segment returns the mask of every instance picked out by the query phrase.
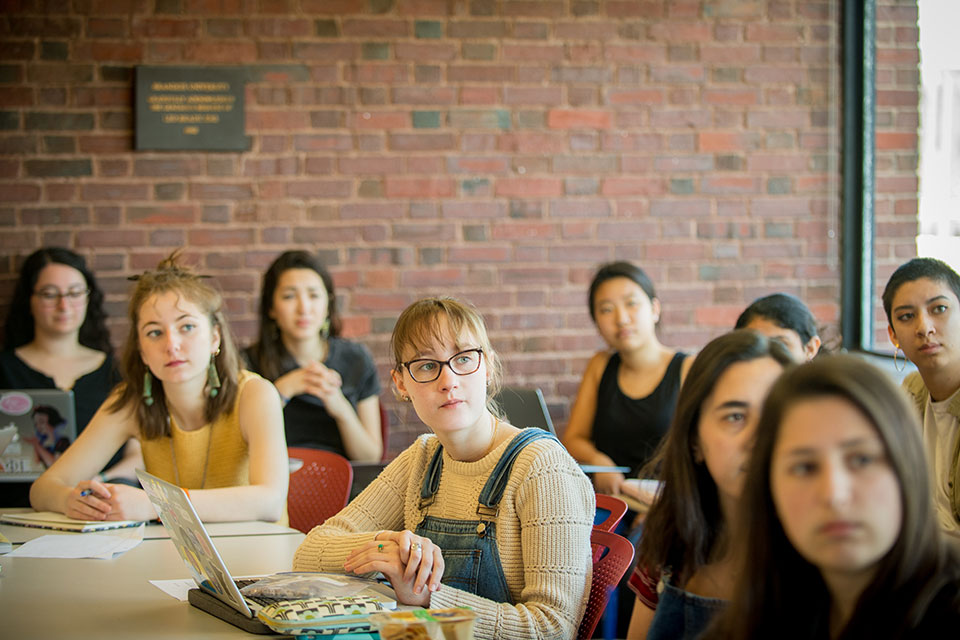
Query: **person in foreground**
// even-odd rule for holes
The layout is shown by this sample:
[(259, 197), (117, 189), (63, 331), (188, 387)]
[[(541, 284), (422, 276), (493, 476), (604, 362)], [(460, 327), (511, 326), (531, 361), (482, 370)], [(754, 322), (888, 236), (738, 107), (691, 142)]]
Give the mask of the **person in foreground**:
[(757, 430), (761, 406), (769, 388), (793, 358), (782, 343), (751, 330), (738, 330), (714, 339), (700, 351), (681, 389), (674, 420), (663, 445), (649, 468), (664, 484), (647, 516), (630, 585), (636, 596), (627, 637), (631, 639), (695, 639), (730, 596), (735, 573), (734, 536), (730, 527), (743, 491), (744, 473)]
[[(573, 457), (583, 464), (630, 467), (629, 477), (636, 477), (639, 470), (651, 457), (665, 434), (672, 418), (678, 390), (694, 358), (661, 344), (656, 331), (662, 309), (651, 280), (643, 270), (628, 262), (614, 262), (602, 266), (595, 275), (588, 293), (588, 309), (600, 335), (610, 348), (596, 353), (589, 361), (576, 397), (563, 441)], [(619, 471), (594, 474), (595, 489), (600, 493), (619, 494), (626, 476)]]
[(744, 561), (730, 605), (705, 637), (748, 639), (846, 639), (875, 638), (921, 639), (954, 637), (960, 626), (960, 561), (956, 548), (948, 547), (936, 524), (924, 454), (915, 413), (902, 393), (885, 374), (852, 355), (835, 355), (813, 361), (785, 374), (773, 387), (763, 410), (740, 511)]
[(799, 299), (789, 294), (775, 293), (755, 300), (741, 313), (736, 322), (735, 329), (749, 328), (758, 331), (771, 338), (779, 340), (790, 350), (797, 362), (805, 362), (811, 360), (820, 352), (821, 344), (815, 317), (806, 305)]
[(289, 474), (278, 393), (269, 382), (241, 368), (229, 328), (222, 313), (222, 296), (201, 278), (178, 264), (176, 253), (159, 264), (156, 270), (139, 275), (129, 305), (130, 331), (125, 346), (122, 365), (126, 382), (117, 387), (75, 443), (33, 484), (30, 496), (33, 508), (61, 512), (72, 518), (91, 520), (150, 520), (157, 516), (146, 494), (140, 488), (101, 482), (93, 477), (112, 452), (131, 436), (140, 439), (146, 471), (187, 489), (200, 517), (207, 521), (283, 519)]
[(351, 460), (373, 462), (380, 461), (383, 449), (379, 399), (380, 387), (374, 362), (365, 347), (341, 338), (332, 278), (317, 257), (305, 251), (286, 251), (276, 258), (264, 275), (260, 307), (260, 325), (258, 341), (245, 351), (252, 370), (273, 381), (285, 404), (283, 413), (288, 446), (317, 448), (333, 451)]
[(402, 399), (407, 399), (433, 434), (421, 436), (401, 454), (346, 508), (309, 533), (294, 556), (294, 569), (356, 573), (383, 572), (391, 582), (401, 603), (436, 608), (468, 605), (477, 613), (476, 638), (574, 638), (588, 598), (591, 557), (590, 538), (595, 508), (594, 492), (587, 478), (555, 438), (541, 429), (519, 429), (499, 418), (492, 400), (501, 381), (501, 367), (478, 311), (452, 298), (428, 298), (412, 304), (399, 317), (391, 341), (395, 363), (392, 380)]
[(900, 266), (889, 278), (882, 296), (891, 342), (918, 368), (904, 379), (903, 386), (912, 398), (920, 415), (924, 447), (928, 456), (934, 500), (940, 526), (951, 535), (960, 537), (960, 276), (944, 262), (931, 258), (916, 258)]

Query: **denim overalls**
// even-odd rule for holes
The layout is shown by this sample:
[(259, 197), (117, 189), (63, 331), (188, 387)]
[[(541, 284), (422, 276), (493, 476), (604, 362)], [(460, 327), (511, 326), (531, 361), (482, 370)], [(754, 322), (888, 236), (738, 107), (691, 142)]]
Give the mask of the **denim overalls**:
[(690, 593), (671, 584), (670, 574), (665, 572), (662, 576), (658, 588), (659, 598), (654, 617), (647, 635), (647, 640), (694, 640), (706, 629), (713, 617), (727, 605), (727, 600), (704, 597)]
[[(523, 429), (509, 444), (491, 473), (479, 496), (478, 519), (474, 521), (441, 518), (425, 515), (414, 533), (428, 538), (441, 548), (445, 566), (442, 583), (494, 601), (514, 604), (505, 579), (496, 543), (496, 520), (500, 503), (516, 458), (527, 444), (541, 438), (557, 438), (539, 428)], [(443, 445), (437, 448), (428, 466), (421, 489), (419, 507), (422, 512), (432, 503), (439, 487), (443, 463)]]

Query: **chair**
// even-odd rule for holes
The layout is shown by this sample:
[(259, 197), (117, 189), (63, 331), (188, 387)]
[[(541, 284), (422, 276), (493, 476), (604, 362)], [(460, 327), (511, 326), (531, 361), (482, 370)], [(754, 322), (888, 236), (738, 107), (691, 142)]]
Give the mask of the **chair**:
[(631, 564), (634, 556), (634, 547), (626, 538), (614, 533), (594, 528), (591, 534), (591, 545), (594, 551), (593, 573), (588, 602), (577, 636), (578, 640), (586, 640), (591, 637), (613, 591)]
[(305, 533), (341, 510), (347, 503), (353, 480), (353, 470), (349, 461), (338, 454), (323, 450), (295, 447), (288, 447), (288, 458), (303, 460), (302, 466), (290, 474), (288, 497), (289, 526)]
[(537, 388), (503, 387), (495, 399), (504, 412), (508, 421), (515, 426), (522, 428), (529, 427), (540, 427), (556, 436), (556, 431), (553, 424), (541, 390)]
[(619, 498), (610, 495), (597, 493), (596, 496), (596, 508), (594, 528), (606, 531), (614, 531), (627, 510), (627, 506), (626, 502)]

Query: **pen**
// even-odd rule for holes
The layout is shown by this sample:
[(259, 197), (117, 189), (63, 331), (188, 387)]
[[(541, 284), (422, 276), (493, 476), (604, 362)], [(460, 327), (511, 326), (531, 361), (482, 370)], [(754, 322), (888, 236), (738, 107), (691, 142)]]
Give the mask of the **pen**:
[(92, 489), (88, 488), (85, 489), (80, 492), (80, 497), (85, 497), (93, 493)]

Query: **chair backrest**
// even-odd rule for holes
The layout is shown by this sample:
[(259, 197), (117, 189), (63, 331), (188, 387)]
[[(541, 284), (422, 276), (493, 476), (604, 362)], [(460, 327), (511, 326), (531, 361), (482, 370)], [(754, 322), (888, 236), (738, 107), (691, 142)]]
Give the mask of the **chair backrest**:
[(349, 461), (344, 457), (332, 452), (307, 448), (291, 447), (287, 449), (289, 458), (302, 460), (303, 464), (295, 471), (291, 472), (288, 493), (289, 526), (307, 534), (314, 527), (341, 510), (347, 504), (353, 479), (353, 470)]
[(614, 531), (614, 530), (626, 512), (627, 508), (626, 502), (619, 498), (610, 495), (597, 493), (596, 496), (596, 508), (594, 528), (606, 531)]
[(577, 638), (581, 640), (589, 639), (592, 635), (613, 591), (631, 564), (634, 556), (634, 547), (628, 539), (611, 532), (593, 528), (591, 536), (591, 545), (594, 551), (593, 573), (589, 597), (585, 613), (579, 627)]
[(510, 423), (520, 428), (531, 427), (539, 427), (555, 435), (557, 434), (540, 388), (503, 387), (495, 398)]
[(379, 403), (379, 408), (381, 424), (382, 450), (381, 462), (386, 461), (388, 449), (389, 425), (389, 415), (381, 399)]

